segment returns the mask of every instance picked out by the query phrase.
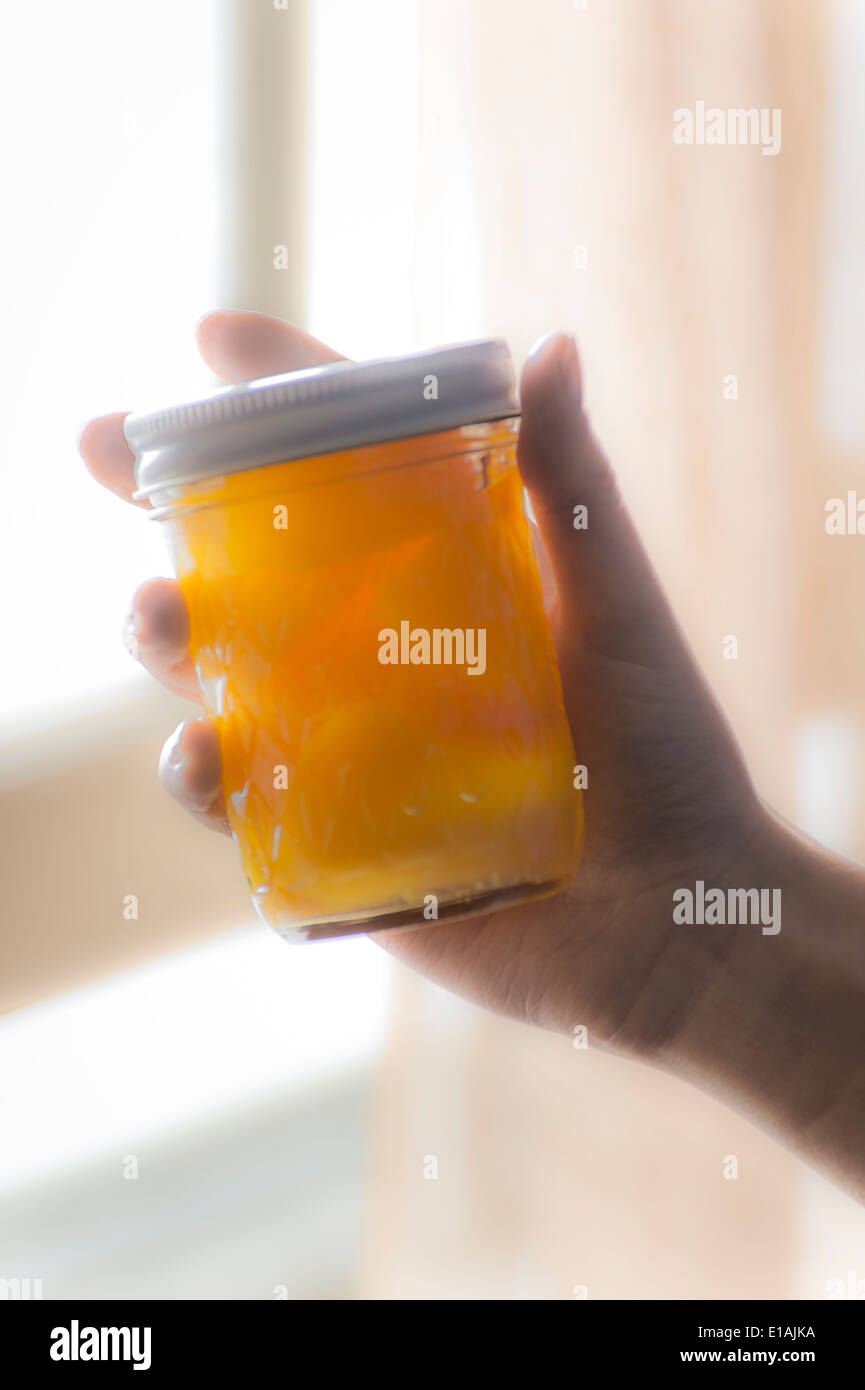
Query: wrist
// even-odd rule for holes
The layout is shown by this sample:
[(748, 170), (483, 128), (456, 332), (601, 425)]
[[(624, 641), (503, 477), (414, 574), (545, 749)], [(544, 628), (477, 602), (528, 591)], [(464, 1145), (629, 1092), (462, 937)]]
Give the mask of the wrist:
[[(687, 1002), (678, 1027), (652, 1060), (726, 1100), (795, 1145), (803, 1155), (861, 1188), (865, 1143), (865, 875), (862, 871), (798, 834), (767, 809), (762, 812), (745, 861), (732, 869), (722, 887), (729, 910), (725, 926), (704, 922), (680, 927), (688, 936), (681, 956)], [(759, 911), (741, 919), (744, 889), (760, 889)]]

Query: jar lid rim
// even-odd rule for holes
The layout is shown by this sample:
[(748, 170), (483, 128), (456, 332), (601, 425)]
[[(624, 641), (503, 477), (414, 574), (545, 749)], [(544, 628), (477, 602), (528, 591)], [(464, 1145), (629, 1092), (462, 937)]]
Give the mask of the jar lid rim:
[(173, 483), (195, 481), (266, 465), (519, 415), (520, 409), (512, 356), (504, 339), (488, 339), (388, 358), (360, 362), (340, 361), (226, 387), (204, 398), (158, 410), (129, 415), (124, 422), (124, 434), (136, 457), (137, 495), (146, 496)]

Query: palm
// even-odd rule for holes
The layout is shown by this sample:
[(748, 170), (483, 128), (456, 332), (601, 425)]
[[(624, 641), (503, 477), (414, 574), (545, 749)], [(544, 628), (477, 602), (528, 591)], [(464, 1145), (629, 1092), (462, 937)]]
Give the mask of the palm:
[(717, 882), (737, 855), (730, 840), (748, 836), (749, 819), (742, 808), (755, 801), (734, 741), (672, 623), (679, 659), (671, 665), (669, 646), (656, 667), (630, 662), (610, 647), (616, 636), (608, 631), (603, 652), (591, 650), (560, 610), (554, 623), (575, 744), (590, 769), (584, 858), (567, 892), (470, 921), (381, 938), (388, 950), (421, 973), (493, 1010), (564, 1032), (584, 1024), (596, 1038), (627, 1044), (629, 1029), (641, 1027), (636, 1011), (661, 955), (676, 940), (672, 914), (672, 890), (700, 876)]
[[(672, 940), (671, 891), (697, 874), (720, 874), (756, 821), (756, 803), (737, 749), (674, 622), (582, 411), (578, 368), (569, 340), (557, 338), (531, 359), (523, 375), (519, 463), (532, 498), (555, 580), (554, 626), (567, 710), (579, 756), (589, 769), (584, 861), (566, 893), (468, 921), (380, 935), (381, 943), (398, 958), (442, 984), (492, 1009), (560, 1030), (583, 1024), (601, 1038), (627, 1042), (648, 983)], [(238, 381), (336, 359), (340, 355), (288, 325), (258, 315), (219, 313), (203, 320), (198, 341), (204, 358), (228, 381)], [(188, 621), (179, 588), (168, 581), (152, 581), (136, 594), (139, 659), (169, 688), (197, 700), (198, 691), (188, 650)], [(194, 721), (177, 733), (185, 755), (182, 778), (171, 756), (163, 764), (170, 789), (205, 823), (227, 830), (221, 797), (218, 739), (206, 721)], [(98, 480), (131, 501), (134, 467), (119, 414), (91, 422), (81, 437), (81, 452)], [(571, 518), (576, 502), (589, 506), (589, 529), (575, 533)]]

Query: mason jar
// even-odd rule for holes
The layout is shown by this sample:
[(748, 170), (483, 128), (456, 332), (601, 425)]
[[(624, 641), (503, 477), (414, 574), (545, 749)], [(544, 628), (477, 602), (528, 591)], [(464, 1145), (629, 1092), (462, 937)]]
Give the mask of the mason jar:
[(205, 708), (218, 727), (227, 813), (255, 906), (277, 932), (299, 940), (435, 923), (555, 893), (569, 882), (578, 866), (583, 824), (580, 793), (574, 786), (574, 753), (516, 458), (520, 408), (508, 345), (498, 339), (361, 364), (341, 362), (232, 386), (207, 398), (126, 419), (124, 432), (136, 456), (137, 486), (164, 532), (189, 612), (191, 648)]

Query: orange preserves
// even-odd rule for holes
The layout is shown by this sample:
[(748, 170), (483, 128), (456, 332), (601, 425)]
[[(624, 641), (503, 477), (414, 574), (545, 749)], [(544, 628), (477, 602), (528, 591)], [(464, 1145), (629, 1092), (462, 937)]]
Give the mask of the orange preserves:
[(506, 419), (345, 449), (179, 483), (162, 497), (162, 516), (190, 614), (192, 650), (207, 710), (219, 726), (227, 810), (256, 906), (266, 921), (288, 935), (319, 937), (397, 925), (420, 925), (559, 890), (576, 870), (582, 833), (580, 793), (572, 786), (575, 759), (515, 456), (516, 420)]

